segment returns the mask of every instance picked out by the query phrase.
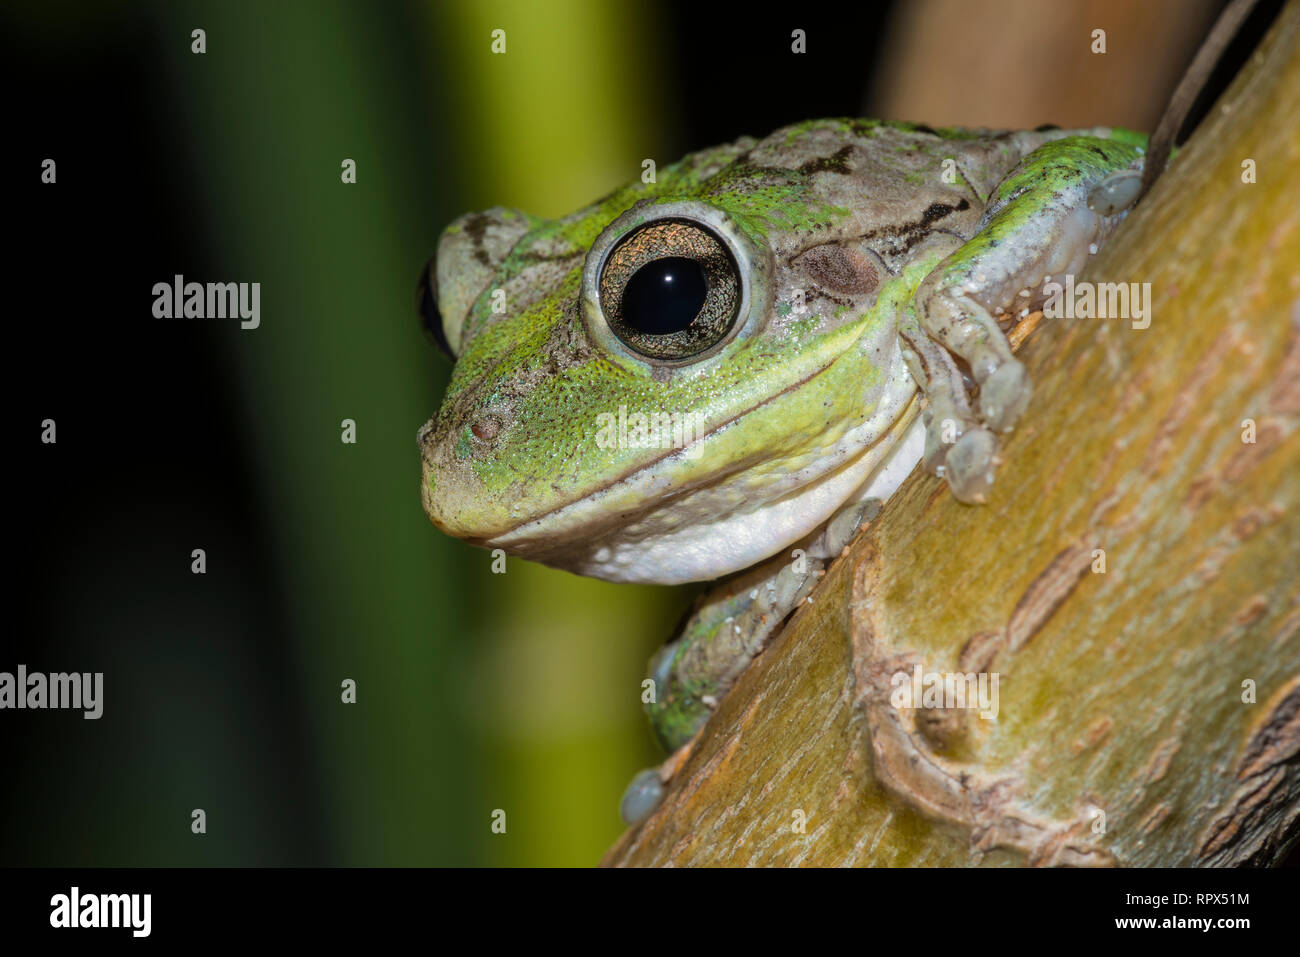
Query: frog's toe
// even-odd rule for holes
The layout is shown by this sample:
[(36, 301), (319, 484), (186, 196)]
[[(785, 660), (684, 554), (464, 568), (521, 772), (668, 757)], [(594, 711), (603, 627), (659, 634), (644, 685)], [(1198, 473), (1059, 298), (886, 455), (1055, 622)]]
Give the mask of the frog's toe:
[(973, 504), (983, 503), (993, 484), (997, 461), (997, 441), (991, 432), (984, 428), (975, 428), (965, 433), (950, 449), (944, 463), (944, 475), (956, 498), (964, 503)]
[(944, 476), (946, 458), (955, 442), (965, 431), (978, 425), (973, 416), (960, 410), (941, 393), (933, 397), (925, 414), (925, 439), (922, 463), (927, 471), (937, 476)]
[(1088, 207), (1104, 216), (1110, 216), (1129, 208), (1136, 202), (1141, 190), (1142, 172), (1140, 168), (1120, 170), (1108, 176), (1092, 188), (1087, 199)]
[(657, 768), (648, 768), (637, 773), (626, 789), (620, 804), (620, 814), (624, 822), (630, 826), (635, 826), (650, 816), (663, 801), (665, 794), (665, 787)]
[(849, 503), (833, 516), (820, 537), (809, 550), (809, 554), (818, 559), (827, 560), (834, 558), (850, 543), (860, 527), (875, 518), (880, 511), (882, 503), (880, 499), (870, 498), (861, 501)]
[(980, 386), (979, 406), (981, 415), (989, 429), (995, 432), (1009, 432), (1025, 409), (1032, 393), (1032, 388), (1023, 364), (1016, 359), (1004, 362)]
[(926, 429), (925, 442), (922, 460), (923, 467), (931, 474), (942, 477), (944, 461), (951, 446), (950, 442), (944, 442), (939, 428), (932, 423), (928, 423)]

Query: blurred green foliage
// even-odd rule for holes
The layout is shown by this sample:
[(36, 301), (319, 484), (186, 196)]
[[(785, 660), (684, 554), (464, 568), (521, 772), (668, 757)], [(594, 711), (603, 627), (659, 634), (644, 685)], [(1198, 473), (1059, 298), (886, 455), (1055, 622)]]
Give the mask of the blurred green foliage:
[[(262, 282), (262, 327), (227, 341), (276, 544), (275, 562), (293, 632), (331, 861), (342, 864), (591, 864), (619, 832), (616, 802), (634, 770), (657, 759), (638, 706), (645, 659), (670, 628), (683, 599), (670, 591), (594, 583), (511, 559), (506, 575), (491, 575), (489, 555), (439, 535), (420, 511), (415, 430), (436, 408), (448, 371), (421, 337), (413, 313), (413, 284), (444, 223), (469, 208), (506, 203), (545, 215), (561, 214), (637, 175), (657, 118), (649, 65), (627, 59), (647, 25), (640, 7), (585, 0), (400, 6), (356, 2), (159, 3), (153, 5), (154, 23), (174, 81), (178, 148), (198, 171), (190, 214), (212, 225), (210, 242), (220, 275)], [(358, 704), (340, 705), (339, 686), (345, 676), (357, 680)], [(357, 445), (340, 443), (340, 422), (357, 421)], [(506, 29), (507, 54), (490, 53), (494, 28)], [(356, 186), (340, 182), (344, 158), (357, 162)], [(207, 53), (190, 52), (193, 28), (206, 30)], [(506, 810), (507, 834), (491, 833), (491, 814)]]

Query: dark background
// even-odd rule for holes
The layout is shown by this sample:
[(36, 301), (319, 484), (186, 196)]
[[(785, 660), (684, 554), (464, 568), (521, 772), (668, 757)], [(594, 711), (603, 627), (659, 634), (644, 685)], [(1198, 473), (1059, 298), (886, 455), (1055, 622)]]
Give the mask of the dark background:
[[(85, 722), (77, 712), (0, 712), (0, 864), (431, 864), (592, 862), (618, 832), (619, 789), (636, 768), (657, 760), (636, 699), (642, 664), (689, 600), (689, 591), (614, 587), (526, 566), (492, 577), (485, 554), (439, 536), (420, 512), (415, 429), (435, 410), (449, 371), (420, 335), (411, 291), (443, 225), (470, 207), (542, 201), (555, 216), (638, 174), (642, 155), (668, 163), (683, 152), (810, 117), (870, 113), (925, 122), (1150, 126), (1218, 3), (1168, 3), (1171, 45), (1125, 33), (1120, 5), (1092, 4), (1088, 16), (1112, 17), (1113, 59), (1151, 70), (1138, 95), (1117, 97), (1088, 75), (1076, 76), (1079, 100), (1045, 103), (1036, 116), (998, 118), (994, 85), (989, 116), (907, 115), (882, 66), (939, 41), (905, 24), (890, 3), (809, 7), (778, 23), (747, 5), (565, 3), (545, 4), (248, 3), (8, 4), (0, 15), (4, 59), (15, 74), (6, 109), (10, 309), (6, 409), (11, 420), (9, 589), (0, 670), (104, 672), (104, 718)], [(153, 319), (151, 286), (178, 273), (196, 281), (261, 281), (262, 328), (242, 332), (234, 322)], [(1006, 16), (1007, 4), (966, 4), (955, 37), (1000, 25), (1010, 47), (979, 47), (980, 73), (1016, 85), (1014, 43), (1085, 45), (1065, 14)], [(512, 76), (488, 58), (485, 23), (508, 29)], [(935, 59), (939, 98), (973, 95)], [(339, 184), (341, 158), (358, 160), (358, 185)], [(791, 28), (808, 31), (809, 53), (790, 55)], [(358, 445), (338, 441), (343, 417), (358, 421)], [(208, 53), (190, 54), (190, 29), (206, 28)], [(340, 704), (339, 681), (357, 680), (358, 704)], [(506, 837), (488, 830), (494, 808), (511, 815)], [(207, 811), (208, 834), (190, 834), (191, 809)], [(207, 574), (191, 574), (191, 549), (207, 550)], [(39, 182), (44, 158), (57, 160), (57, 185)], [(57, 444), (38, 441), (45, 418), (57, 421)], [(537, 181), (554, 192), (523, 195)]]

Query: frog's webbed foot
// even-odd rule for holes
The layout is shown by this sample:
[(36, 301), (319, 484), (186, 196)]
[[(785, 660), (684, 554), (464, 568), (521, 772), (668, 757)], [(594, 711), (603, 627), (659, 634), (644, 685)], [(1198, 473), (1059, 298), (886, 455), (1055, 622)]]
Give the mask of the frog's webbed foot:
[[(1024, 366), (1013, 354), (998, 319), (1026, 315), (1043, 302), (1042, 284), (1053, 275), (1079, 271), (1136, 199), (1142, 152), (1132, 145), (1093, 136), (1072, 136), (1042, 145), (1022, 161), (996, 188), (976, 235), (941, 262), (919, 285), (906, 315), (900, 317), (899, 329), (908, 366), (928, 400), (925, 466), (946, 479), (959, 501), (984, 502), (999, 461), (997, 435), (1010, 431), (1026, 409), (1033, 390)], [(977, 397), (972, 405), (962, 370), (967, 370)]]
[(698, 601), (675, 639), (663, 647), (651, 661), (649, 671), (655, 698), (646, 706), (656, 736), (671, 756), (661, 767), (641, 770), (627, 787), (619, 809), (625, 822), (633, 826), (648, 817), (662, 801), (667, 784), (684, 761), (692, 744), (725, 693), (786, 619), (808, 597), (829, 562), (841, 552), (862, 525), (879, 511), (880, 501), (868, 498), (848, 503), (821, 528), (772, 559), (716, 586)]
[(627, 787), (620, 803), (620, 816), (630, 827), (638, 824), (650, 816), (659, 806), (665, 797), (668, 784), (685, 763), (690, 754), (696, 739), (694, 738), (675, 751), (660, 766), (645, 769), (637, 773)]
[(657, 809), (664, 799), (667, 782), (670, 778), (662, 767), (644, 769), (636, 774), (628, 785), (620, 802), (619, 813), (624, 822), (630, 826), (638, 824), (647, 818)]
[(997, 458), (997, 443), (968, 398), (965, 380), (952, 355), (923, 331), (910, 304), (899, 321), (899, 333), (903, 343), (905, 361), (928, 401), (923, 421), (926, 429), (925, 445), (922, 462), (930, 472), (947, 480), (956, 497), (963, 502), (982, 502), (992, 484)]

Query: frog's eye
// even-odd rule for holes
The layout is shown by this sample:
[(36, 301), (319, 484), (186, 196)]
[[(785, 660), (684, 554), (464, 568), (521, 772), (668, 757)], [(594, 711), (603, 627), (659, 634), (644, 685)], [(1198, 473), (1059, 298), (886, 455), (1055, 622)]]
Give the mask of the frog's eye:
[(429, 262), (421, 273), (416, 293), (418, 310), (423, 330), (439, 351), (454, 363), (456, 358), (447, 339), (437, 304), (437, 291), (434, 285), (433, 263)]
[(742, 298), (742, 286), (738, 268), (726, 245), (713, 231), (699, 223), (677, 218), (651, 222), (627, 234), (611, 251), (602, 265), (599, 280), (600, 305), (608, 326), (620, 341), (635, 352), (650, 359), (679, 361), (702, 354), (725, 338), (736, 324)]

